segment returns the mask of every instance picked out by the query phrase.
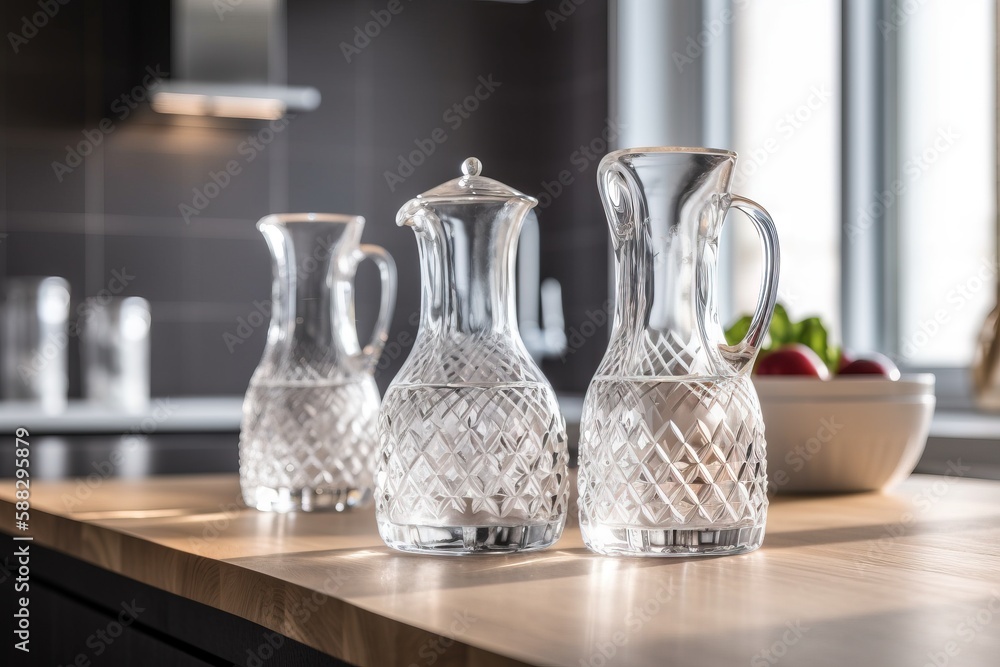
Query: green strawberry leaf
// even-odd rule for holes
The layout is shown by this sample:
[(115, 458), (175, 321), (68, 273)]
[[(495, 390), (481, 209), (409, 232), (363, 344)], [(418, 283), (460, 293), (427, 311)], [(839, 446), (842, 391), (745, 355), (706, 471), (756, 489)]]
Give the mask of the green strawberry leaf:
[(774, 311), (769, 330), (771, 342), (769, 348), (776, 348), (787, 343), (796, 341), (793, 332), (794, 328), (788, 316), (786, 309), (780, 303), (775, 305)]
[(805, 345), (814, 351), (824, 362), (829, 367), (832, 362), (832, 358), (831, 351), (828, 344), (828, 334), (819, 317), (811, 317), (803, 320), (795, 325), (795, 342)]
[(750, 315), (745, 315), (732, 324), (725, 332), (725, 336), (726, 340), (729, 345), (735, 345), (745, 338), (749, 330), (750, 324), (752, 319)]
[[(828, 333), (819, 317), (809, 317), (797, 322), (792, 323), (783, 304), (776, 304), (768, 333), (769, 339), (768, 344), (761, 349), (762, 352), (769, 352), (787, 344), (796, 343), (802, 344), (813, 350), (823, 361), (834, 374), (838, 370), (842, 351), (839, 346), (831, 344)], [(752, 320), (751, 315), (743, 315), (724, 332), (728, 345), (735, 345), (746, 337)]]
[(842, 353), (842, 348), (839, 346), (832, 345), (828, 347), (828, 353), (825, 360), (832, 375), (836, 375), (839, 371)]

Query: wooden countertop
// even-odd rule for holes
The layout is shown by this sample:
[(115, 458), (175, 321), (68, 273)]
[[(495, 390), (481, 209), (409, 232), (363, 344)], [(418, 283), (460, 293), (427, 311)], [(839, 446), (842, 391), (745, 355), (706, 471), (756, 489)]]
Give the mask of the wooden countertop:
[[(968, 666), (995, 665), (1000, 654), (1000, 482), (914, 475), (893, 493), (779, 499), (772, 502), (764, 548), (749, 555), (698, 559), (627, 559), (596, 556), (584, 550), (577, 527), (572, 524), (556, 547), (534, 554), (459, 558), (406, 555), (390, 551), (378, 539), (371, 510), (342, 515), (320, 514), (271, 515), (242, 508), (235, 475), (168, 477), (132, 481), (102, 480), (95, 474), (90, 481), (40, 482), (32, 486), (30, 534), (36, 542), (120, 574), (237, 615), (356, 665), (482, 666), (520, 663), (573, 666), (630, 665), (942, 665)], [(0, 530), (13, 533), (13, 482), (0, 480)]]

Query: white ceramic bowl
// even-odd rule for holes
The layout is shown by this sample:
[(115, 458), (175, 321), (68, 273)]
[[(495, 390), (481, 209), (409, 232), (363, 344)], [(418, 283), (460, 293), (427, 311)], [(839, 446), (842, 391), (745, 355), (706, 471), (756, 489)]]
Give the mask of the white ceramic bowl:
[(887, 489), (898, 483), (912, 472), (924, 450), (935, 403), (933, 374), (905, 375), (897, 381), (865, 376), (841, 377), (825, 381), (799, 377), (755, 376), (753, 380), (759, 396), (764, 419), (767, 448), (769, 490), (775, 492), (842, 492)]

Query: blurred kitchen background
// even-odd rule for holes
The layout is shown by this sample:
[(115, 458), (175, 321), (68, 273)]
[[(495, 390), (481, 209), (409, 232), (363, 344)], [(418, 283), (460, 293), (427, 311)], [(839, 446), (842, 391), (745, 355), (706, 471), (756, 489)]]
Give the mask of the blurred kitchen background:
[[(849, 349), (885, 352), (905, 368), (937, 373), (939, 411), (921, 470), (939, 470), (953, 456), (976, 461), (976, 474), (1000, 476), (1000, 419), (974, 408), (969, 373), (983, 321), (996, 302), (996, 3), (988, 0), (575, 0), (512, 2), (480, 0), (165, 0), (102, 2), (95, 0), (6, 0), (1, 9), (0, 271), (9, 292), (19, 276), (61, 276), (69, 285), (71, 321), (89, 312), (86, 298), (136, 296), (148, 300), (151, 404), (145, 413), (93, 409), (83, 402), (80, 336), (67, 337), (70, 407), (48, 415), (0, 405), (0, 426), (22, 425), (49, 437), (49, 476), (86, 473), (109, 434), (122, 435), (121, 474), (235, 470), (239, 402), (264, 346), (271, 278), (269, 254), (254, 222), (270, 212), (319, 211), (362, 214), (368, 219), (363, 240), (388, 248), (401, 276), (395, 317), (377, 379), (383, 391), (405, 359), (419, 308), (419, 271), (413, 234), (394, 226), (395, 211), (409, 198), (457, 175), (463, 158), (477, 156), (486, 174), (539, 198), (539, 236), (520, 260), (540, 270), (520, 291), (554, 343), (535, 350), (545, 374), (565, 400), (570, 421), (606, 347), (609, 276), (608, 232), (595, 185), (596, 161), (614, 147), (641, 145), (735, 147), (741, 157), (734, 190), (765, 204), (779, 227), (783, 251), (781, 300), (794, 317), (820, 314)], [(752, 227), (738, 220), (724, 236), (723, 317), (730, 321), (755, 303), (760, 265)], [(269, 85), (293, 102), (286, 112), (267, 104), (195, 110), (190, 99), (161, 95), (193, 83)], [(378, 310), (377, 272), (363, 264), (358, 276), (357, 314), (364, 339)], [(545, 317), (533, 303), (544, 281), (547, 292)], [(9, 474), (13, 457), (3, 457), (0, 474)]]
[[(463, 158), (473, 155), (483, 159), (486, 174), (533, 194), (570, 165), (571, 153), (600, 135), (608, 119), (607, 4), (584, 2), (560, 30), (550, 29), (542, 2), (523, 5), (471, 1), (409, 2), (362, 50), (356, 33), (387, 3), (256, 0), (221, 3), (193, 1), (114, 2), (73, 1), (16, 54), (4, 53), (4, 148), (5, 196), (3, 260), (5, 275), (59, 275), (71, 282), (74, 302), (108, 287), (116, 269), (133, 277), (121, 293), (146, 297), (152, 314), (152, 392), (154, 396), (241, 395), (260, 356), (267, 330), (254, 316), (254, 302), (270, 298), (270, 256), (254, 223), (269, 212), (324, 211), (361, 214), (367, 218), (364, 240), (387, 247), (402, 274), (394, 330), (415, 329), (409, 320), (419, 305), (419, 269), (412, 234), (395, 226), (395, 213), (409, 198), (457, 175)], [(573, 187), (539, 214), (543, 232), (542, 264), (563, 286), (567, 321), (580, 321), (607, 291), (606, 231), (594, 182), (595, 162)], [(233, 73), (221, 83), (245, 83), (253, 74), (247, 60), (274, 83), (316, 88), (322, 98), (318, 108), (267, 121), (159, 114), (142, 101), (135, 111), (121, 104), (122, 96), (142, 98), (150, 69), (170, 81)], [(566, 389), (585, 386), (602, 352), (599, 340), (548, 370), (552, 381)], [(384, 172), (394, 172), (440, 126), (448, 136), (410, 175), (388, 185)], [(369, 323), (377, 310), (376, 271), (365, 265), (359, 278), (358, 317)], [(57, 175), (52, 168), (94, 128), (103, 138), (78, 168)], [(199, 211), (195, 199), (232, 160), (239, 162), (240, 173)], [(20, 17), (39, 10), (36, 2), (5, 3), (4, 25), (17, 27)], [(239, 41), (226, 41), (230, 24), (243, 35), (269, 13), (279, 21)], [(383, 390), (405, 358), (405, 350), (379, 371)], [(71, 358), (70, 396), (80, 396), (79, 364)], [(249, 318), (258, 323), (248, 336), (238, 323)], [(455, 111), (471, 95), (478, 108)], [(114, 129), (105, 135), (97, 128), (108, 117)], [(197, 210), (185, 221), (182, 203)], [(480, 77), (494, 81), (495, 90), (482, 87)], [(177, 75), (186, 62), (196, 71)], [(342, 42), (359, 53), (342, 53)]]

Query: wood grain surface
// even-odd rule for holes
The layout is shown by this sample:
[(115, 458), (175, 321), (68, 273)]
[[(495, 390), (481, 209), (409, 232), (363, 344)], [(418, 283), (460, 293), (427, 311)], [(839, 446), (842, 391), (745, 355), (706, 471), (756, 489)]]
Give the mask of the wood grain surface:
[[(30, 533), (36, 542), (120, 574), (259, 623), (324, 652), (358, 665), (482, 666), (520, 664), (583, 666), (626, 665), (765, 665), (994, 666), (1000, 664), (1000, 483), (947, 477), (913, 476), (891, 494), (783, 498), (772, 501), (764, 547), (753, 554), (719, 558), (637, 559), (601, 557), (585, 551), (574, 521), (554, 548), (534, 554), (458, 558), (409, 555), (389, 551), (377, 537), (372, 509), (346, 514), (265, 514), (242, 507), (236, 475), (56, 482), (33, 484)], [(0, 479), (0, 531), (13, 532), (13, 481)]]

